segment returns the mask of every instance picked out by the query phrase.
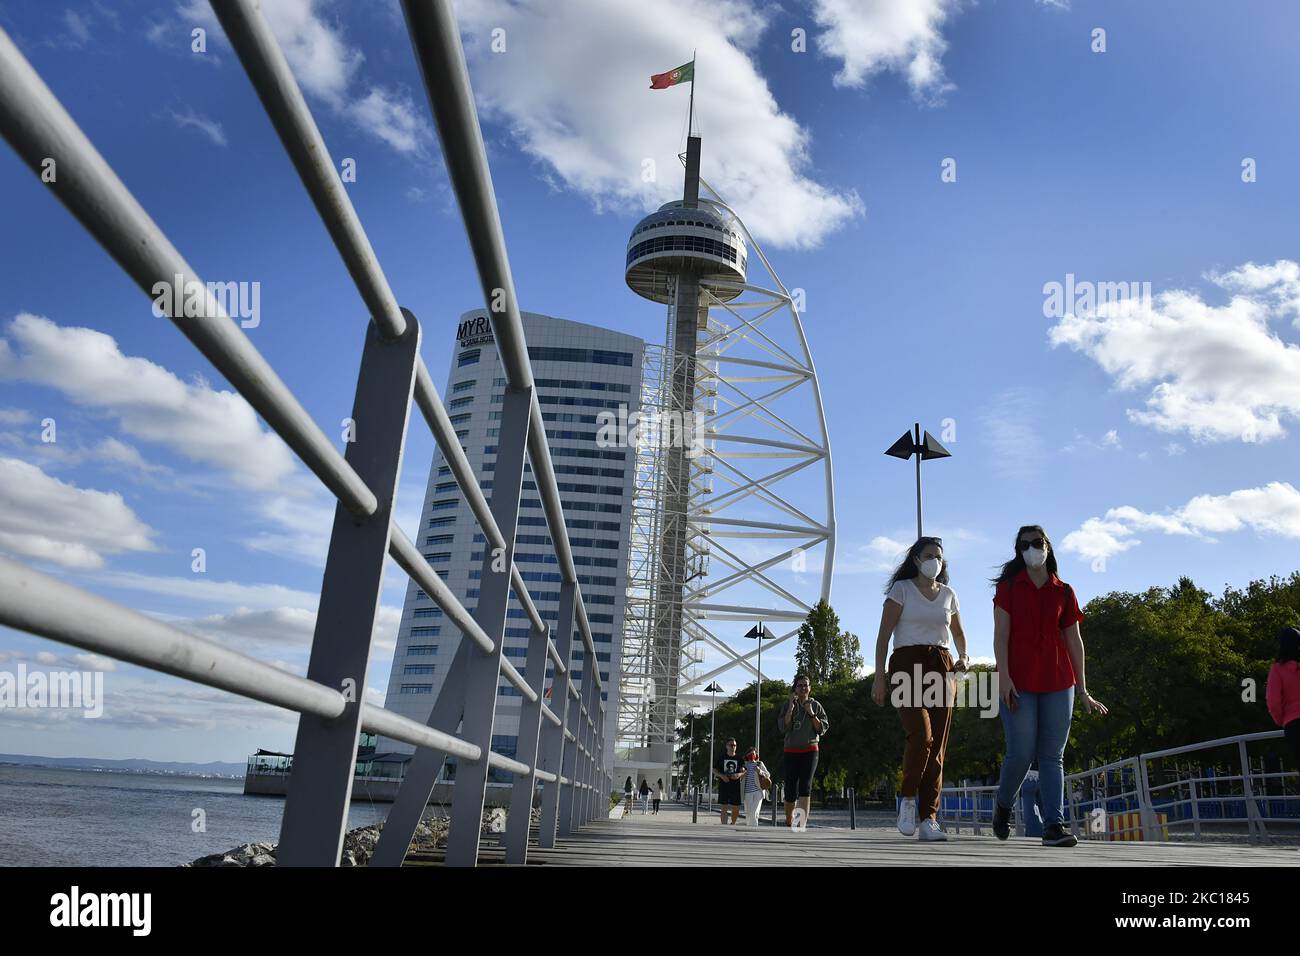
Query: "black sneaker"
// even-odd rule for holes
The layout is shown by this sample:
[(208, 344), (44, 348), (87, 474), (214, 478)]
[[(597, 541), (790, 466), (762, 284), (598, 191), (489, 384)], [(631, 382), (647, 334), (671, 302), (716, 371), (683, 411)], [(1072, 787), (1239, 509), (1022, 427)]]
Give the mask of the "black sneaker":
[(1011, 809), (1003, 807), (995, 801), (995, 811), (992, 824), (993, 832), (997, 839), (1006, 841), (1010, 834), (1010, 827)]
[(1055, 824), (1045, 827), (1042, 839), (1042, 845), (1058, 847), (1075, 847), (1078, 842), (1077, 838), (1060, 824)]

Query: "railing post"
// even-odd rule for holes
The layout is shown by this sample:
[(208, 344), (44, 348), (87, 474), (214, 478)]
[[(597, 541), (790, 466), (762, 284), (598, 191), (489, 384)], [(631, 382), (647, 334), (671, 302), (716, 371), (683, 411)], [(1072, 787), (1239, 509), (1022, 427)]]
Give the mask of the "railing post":
[(557, 835), (562, 836), (569, 836), (574, 830), (573, 812), (580, 784), (581, 754), (579, 747), (581, 742), (580, 723), (582, 718), (580, 705), (581, 697), (575, 698), (568, 688), (571, 678), (571, 672), (563, 682), (563, 690), (566, 701), (566, 715), (565, 728), (573, 737), (572, 741), (567, 740), (564, 749), (564, 772), (572, 784), (560, 791), (556, 819)]
[(1266, 831), (1255, 802), (1253, 786), (1251, 780), (1248, 752), (1245, 740), (1238, 740), (1238, 746), (1243, 785), (1243, 796), (1246, 804), (1248, 832), (1251, 842), (1262, 841), (1266, 838)]
[[(428, 748), (419, 748), (413, 755), (398, 789), (397, 795), (387, 816), (374, 853), (367, 865), (373, 867), (395, 867), (401, 865), (431, 796), (438, 776), (446, 760), (444, 752)], [(470, 640), (462, 637), (437, 699), (426, 722), (427, 726), (455, 735), (461, 720), (464, 698), (463, 675), (470, 655), (479, 652)]]
[(850, 827), (851, 830), (856, 830), (856, 809), (855, 790), (852, 788), (848, 788)]
[(474, 866), (477, 862), (487, 781), (490, 770), (488, 762), (498, 694), (505, 626), (533, 394), (531, 389), (505, 388), (491, 507), (494, 518), (506, 541), (502, 554), (485, 547), (480, 582), (480, 598), (473, 617), (495, 645), (494, 652), (470, 654), (465, 670), (462, 738), (481, 747), (485, 758), (475, 763), (459, 762), (453, 791), (450, 826), (447, 839), (446, 862), (449, 866)]
[(412, 398), (420, 339), (419, 324), (405, 309), (407, 329), (398, 339), (384, 340), (374, 322), (368, 323), (352, 413), (356, 439), (348, 444), (345, 459), (378, 500), (378, 510), (361, 520), (340, 503), (336, 507), (307, 673), (308, 679), (343, 691), (349, 702), (343, 714), (333, 720), (306, 714), (300, 716), (294, 749), (295, 756), (281, 826), (277, 863), (288, 866), (338, 866), (351, 796), (374, 622), (379, 605), (392, 516)]
[(1201, 836), (1201, 826), (1199, 812), (1199, 791), (1196, 776), (1189, 777), (1192, 816), (1194, 836), (1199, 840)]
[(580, 822), (582, 826), (591, 821), (593, 803), (592, 798), (595, 788), (597, 768), (595, 757), (595, 743), (599, 696), (596, 690), (596, 679), (599, 664), (593, 652), (586, 656), (583, 678), (583, 694), (587, 708), (587, 720), (583, 722), (586, 730), (586, 768), (584, 776), (586, 787), (583, 794)]
[[(568, 726), (571, 700), (567, 690), (568, 669), (572, 660), (576, 584), (567, 582), (560, 585), (558, 614), (555, 633), (556, 649), (563, 662), (564, 673), (557, 667), (553, 676), (551, 707), (562, 720), (558, 726), (548, 723), (543, 727), (540, 752), (544, 770), (571, 778), (573, 749), (566, 737), (565, 730)], [(566, 787), (558, 778), (556, 784), (544, 787), (538, 842), (540, 847), (552, 849), (555, 845), (563, 794), (572, 790), (572, 784)]]
[(1134, 760), (1136, 772), (1138, 790), (1139, 812), (1143, 840), (1149, 842), (1156, 840), (1159, 833), (1151, 803), (1148, 770), (1145, 755), (1139, 755)]
[(505, 837), (506, 864), (526, 864), (532, 806), (536, 783), (537, 760), (546, 671), (548, 660), (548, 631), (533, 627), (530, 631), (525, 673), (528, 684), (537, 694), (536, 702), (523, 700), (520, 711), (516, 759), (534, 769), (527, 774), (516, 774), (513, 783)]

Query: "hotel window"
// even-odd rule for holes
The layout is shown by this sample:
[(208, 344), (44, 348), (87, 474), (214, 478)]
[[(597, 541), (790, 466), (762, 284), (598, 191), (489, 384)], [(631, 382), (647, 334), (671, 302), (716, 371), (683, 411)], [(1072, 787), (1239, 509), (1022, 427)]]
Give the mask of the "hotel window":
[(481, 350), (476, 349), (462, 352), (461, 352), (458, 358), (458, 367), (465, 367), (465, 366), (478, 363), (480, 359)]
[(428, 644), (410, 645), (407, 650), (407, 656), (436, 656), (438, 651), (438, 645)]
[(400, 687), (400, 694), (432, 694), (432, 684), (411, 684), (403, 683)]

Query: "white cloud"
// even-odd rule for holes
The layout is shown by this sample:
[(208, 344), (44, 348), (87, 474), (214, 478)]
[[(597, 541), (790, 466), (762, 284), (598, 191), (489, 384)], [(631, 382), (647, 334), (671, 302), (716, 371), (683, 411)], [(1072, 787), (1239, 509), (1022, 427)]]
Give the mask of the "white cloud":
[(64, 24), (68, 31), (68, 41), (70, 45), (80, 47), (89, 42), (91, 38), (89, 19), (69, 9), (65, 11), (63, 19)]
[(0, 408), (0, 425), (13, 426), (29, 424), (35, 420), (33, 415), (26, 411), (21, 409), (5, 408)]
[(1300, 491), (1287, 482), (1272, 482), (1262, 487), (1238, 490), (1224, 495), (1199, 495), (1179, 508), (1163, 514), (1147, 512), (1128, 506), (1110, 509), (1103, 518), (1089, 518), (1080, 528), (1066, 536), (1061, 548), (1090, 560), (1103, 560), (1141, 544), (1134, 534), (1143, 531), (1213, 540), (1212, 535), (1249, 529), (1258, 534), (1300, 539)]
[(1274, 307), (1283, 313), (1291, 313), (1295, 324), (1300, 327), (1300, 263), (1288, 260), (1279, 260), (1271, 264), (1259, 265), (1251, 262), (1224, 273), (1209, 273), (1206, 278), (1232, 293), (1263, 296), (1268, 299)]
[(104, 566), (105, 555), (133, 551), (156, 551), (153, 539), (156, 532), (137, 517), (119, 494), (80, 488), (51, 477), (35, 466), (19, 460), (0, 457), (0, 549), (15, 555), (54, 563), (71, 568), (92, 569)]
[(184, 113), (179, 113), (174, 110), (170, 112), (171, 119), (182, 129), (187, 127), (196, 129), (216, 145), (224, 147), (228, 145), (222, 124), (200, 114), (188, 107)]
[(878, 535), (865, 544), (843, 550), (837, 555), (834, 569), (835, 575), (889, 573), (896, 568), (912, 542), (893, 538), (883, 535)]
[(93, 581), (102, 587), (120, 589), (187, 600), (192, 603), (224, 608), (235, 607), (270, 609), (281, 607), (303, 608), (314, 612), (318, 601), (317, 593), (298, 590), (275, 584), (248, 584), (232, 581), (212, 580), (202, 576), (159, 576), (128, 572), (105, 571), (94, 575)]
[(411, 97), (373, 86), (365, 97), (350, 104), (347, 110), (349, 116), (363, 129), (388, 144), (400, 153), (407, 154), (419, 153), (426, 124)]
[[(856, 193), (827, 187), (812, 178), (809, 133), (779, 107), (750, 53), (767, 25), (766, 16), (745, 0), (660, 0), (652, 5), (636, 0), (567, 0), (563, 4), (485, 0), (458, 7), (480, 109), (486, 118), (501, 121), (526, 153), (542, 162), (558, 182), (590, 198), (596, 207), (644, 211), (681, 196), (682, 168), (677, 156), (683, 145), (688, 89), (648, 90), (650, 76), (689, 61), (691, 45), (698, 45), (696, 115), (704, 137), (703, 175), (741, 215), (758, 239), (781, 247), (813, 247), (863, 211)], [(506, 53), (491, 52), (492, 30), (505, 30)], [(653, 161), (654, 181), (642, 178), (648, 161)]]
[[(293, 607), (254, 609), (241, 607), (232, 612), (179, 621), (170, 622), (183, 629), (250, 653), (276, 648), (282, 651), (307, 651), (311, 645), (317, 618), (315, 610)], [(396, 645), (396, 633), (401, 619), (401, 609), (381, 605), (378, 611), (372, 636), (372, 650), (391, 653)]]
[(1045, 444), (1038, 430), (1044, 404), (1044, 395), (1038, 388), (1025, 386), (1015, 386), (999, 391), (979, 416), (981, 442), (991, 447), (991, 467), (999, 476), (1011, 480), (1029, 480), (1041, 473), (1044, 461), (1048, 458)]
[(159, 487), (165, 480), (167, 489), (174, 490), (179, 486), (178, 480), (170, 468), (147, 461), (135, 446), (109, 436), (90, 446), (82, 446), (62, 434), (57, 442), (40, 442), (35, 434), (25, 435), (20, 432), (0, 431), (0, 445), (17, 449), (21, 457), (51, 471), (63, 468), (91, 464)]
[(863, 87), (870, 77), (882, 71), (894, 71), (904, 75), (915, 96), (925, 102), (937, 102), (954, 87), (945, 77), (941, 61), (947, 47), (941, 31), (945, 23), (960, 8), (960, 0), (812, 0), (813, 16), (821, 31), (817, 37), (819, 49), (842, 63), (834, 79), (836, 86)]
[(167, 446), (193, 461), (222, 468), (237, 483), (250, 488), (271, 488), (297, 469), (292, 453), (275, 434), (263, 429), (253, 408), (235, 391), (217, 391), (201, 380), (187, 384), (167, 370), (143, 358), (123, 355), (112, 337), (92, 329), (59, 326), (48, 319), (23, 312), (8, 326), (9, 340), (0, 339), (0, 379), (25, 381), (57, 388), (72, 402), (100, 410), (117, 418), (124, 431), (138, 438)]
[(327, 554), (336, 506), (335, 500), (326, 493), (314, 479), (302, 483), (304, 487), (299, 494), (289, 495), (278, 494), (257, 502), (257, 510), (260, 518), (268, 528), (245, 540), (244, 545), (254, 550), (296, 559), (323, 568)]
[[(365, 57), (362, 51), (351, 45), (338, 22), (329, 22), (322, 12), (336, 6), (328, 0), (275, 0), (260, 7), (297, 81), (306, 94), (404, 155), (423, 156), (427, 145), (432, 143), (432, 132), (421, 101), (419, 108), (408, 94), (369, 83), (362, 94), (356, 89)], [(204, 25), (211, 35), (228, 42), (206, 0), (189, 0), (177, 10), (183, 20)]]
[(1130, 420), (1169, 432), (1185, 432), (1195, 441), (1265, 441), (1285, 436), (1284, 420), (1300, 418), (1300, 347), (1281, 340), (1270, 328), (1270, 320), (1300, 314), (1300, 265), (1283, 259), (1267, 267), (1248, 264), (1230, 272), (1206, 276), (1211, 282), (1235, 294), (1225, 306), (1208, 305), (1195, 291), (1165, 290), (1148, 303), (1137, 297), (1099, 307), (1093, 314), (1067, 315), (1049, 331), (1052, 345), (1065, 345), (1095, 360), (1121, 390), (1149, 390), (1145, 409), (1128, 409)]

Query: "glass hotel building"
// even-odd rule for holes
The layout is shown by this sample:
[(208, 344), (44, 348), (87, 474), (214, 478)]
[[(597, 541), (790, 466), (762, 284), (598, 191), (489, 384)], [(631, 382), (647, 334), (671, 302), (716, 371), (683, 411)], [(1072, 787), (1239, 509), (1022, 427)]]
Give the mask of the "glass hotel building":
[[(609, 691), (617, 693), (636, 449), (597, 446), (598, 414), (626, 406), (629, 415), (638, 409), (644, 345), (642, 339), (584, 324), (525, 312), (522, 319), (580, 584), (588, 611), (607, 708), (606, 755), (613, 756), (617, 706)], [(505, 377), (484, 310), (463, 314), (443, 400), (485, 494), (491, 497)], [(405, 599), (385, 707), (424, 723), (446, 677), (462, 635), (413, 581)], [(428, 561), (470, 611), (476, 606), (485, 540), (440, 451), (435, 452), (416, 541)], [(558, 608), (560, 575), (530, 467), (525, 469), (515, 559), (542, 616), (554, 626)], [(500, 680), (493, 750), (513, 756), (518, 733), (519, 691)], [(524, 672), (529, 625), (522, 607), (512, 598), (508, 609), (504, 654)], [(580, 687), (590, 665), (577, 637), (572, 676)], [(382, 737), (377, 748), (380, 753), (410, 753), (411, 746)], [(491, 780), (505, 782), (510, 776), (494, 769)]]

